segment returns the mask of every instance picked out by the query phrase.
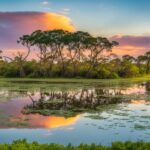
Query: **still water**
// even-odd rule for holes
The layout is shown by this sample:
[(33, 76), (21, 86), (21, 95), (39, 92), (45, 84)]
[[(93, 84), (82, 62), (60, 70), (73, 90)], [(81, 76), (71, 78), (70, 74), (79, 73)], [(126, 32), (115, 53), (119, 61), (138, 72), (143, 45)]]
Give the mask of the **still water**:
[[(126, 83), (122, 84), (121, 82), (113, 85), (103, 83), (91, 84), (58, 84), (50, 84), (46, 83), (42, 84), (26, 84), (22, 83), (18, 84), (12, 83), (0, 85), (0, 143), (8, 143), (18, 139), (26, 139), (30, 142), (35, 141), (42, 143), (56, 143), (67, 144), (72, 143), (73, 145), (77, 145), (81, 143), (94, 143), (106, 145), (110, 145), (114, 141), (140, 141), (138, 140), (150, 141), (150, 82)], [(26, 113), (29, 109), (34, 111), (30, 112)]]

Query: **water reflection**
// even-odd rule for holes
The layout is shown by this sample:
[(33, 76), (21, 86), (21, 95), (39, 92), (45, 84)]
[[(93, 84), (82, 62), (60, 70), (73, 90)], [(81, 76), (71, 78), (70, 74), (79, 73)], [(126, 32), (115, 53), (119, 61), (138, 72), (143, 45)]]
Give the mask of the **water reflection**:
[[(31, 141), (37, 141), (45, 143), (48, 142), (53, 142), (65, 144), (71, 143), (74, 144), (86, 143), (109, 144), (114, 141), (126, 140), (140, 140), (149, 141), (150, 137), (150, 101), (150, 85), (149, 82), (126, 85), (119, 84), (112, 86), (104, 85), (106, 86), (98, 85), (80, 86), (77, 88), (68, 88), (64, 89), (57, 87), (46, 89), (41, 88), (29, 89), (17, 90), (13, 90), (13, 86), (8, 88), (9, 89), (0, 87), (0, 142), (10, 142), (19, 138), (25, 138)], [(61, 85), (62, 88), (65, 85)]]
[(150, 89), (150, 82), (146, 82), (145, 87), (146, 87), (146, 91), (148, 91), (149, 93)]
[[(28, 90), (24, 91), (2, 90), (1, 88), (0, 95), (2, 101), (0, 104), (0, 128), (9, 128), (13, 127), (22, 128), (56, 128), (64, 126), (69, 126), (77, 122), (81, 118), (81, 114), (86, 113), (92, 113), (97, 112), (104, 111), (101, 106), (105, 105), (109, 106), (109, 104), (120, 104), (124, 103), (131, 104), (148, 104), (150, 103), (146, 100), (149, 99), (148, 89), (150, 82), (142, 84), (134, 84), (131, 86), (115, 86), (109, 87), (105, 86), (105, 87), (100, 86), (90, 87), (92, 86), (86, 87), (82, 87), (72, 90), (69, 89), (65, 90), (59, 90), (61, 89), (54, 90), (50, 89), (46, 91), (41, 89), (33, 91)], [(105, 109), (109, 108), (109, 107), (105, 107)], [(115, 111), (116, 107), (113, 108)]]
[[(50, 116), (44, 116), (36, 114), (37, 115), (29, 115), (25, 118), (29, 121), (28, 127), (31, 128), (51, 128), (49, 129), (57, 128), (61, 127), (68, 126), (75, 124), (80, 118), (80, 115), (78, 115), (74, 117), (64, 118), (66, 117)], [(21, 118), (26, 117), (22, 115)]]
[(144, 104), (150, 104), (150, 102), (145, 100), (131, 100), (131, 104), (139, 104), (137, 105)]
[(39, 98), (37, 99), (33, 99), (34, 95), (29, 95), (30, 100), (31, 98), (32, 103), (25, 106), (23, 110), (21, 111), (25, 114), (34, 114), (36, 113), (47, 116), (54, 114), (58, 116), (63, 116), (68, 117), (77, 115), (84, 112), (94, 111), (98, 111), (98, 107), (102, 105), (115, 104), (117, 104), (123, 102), (124, 99), (123, 98), (119, 92), (115, 93), (115, 95), (112, 95), (108, 89), (94, 88), (90, 89), (84, 88), (83, 89), (76, 91), (59, 91), (41, 92), (39, 94)]
[[(102, 88), (103, 87), (84, 88), (77, 90), (59, 91), (39, 92), (39, 96), (37, 100), (34, 97), (34, 92), (31, 97), (31, 95), (29, 95), (30, 100), (31, 99), (32, 103), (25, 106), (22, 112), (26, 114), (34, 113), (38, 113), (44, 115), (50, 115), (52, 114), (61, 115), (60, 112), (61, 110), (62, 115), (68, 117), (66, 116), (71, 116), (79, 114), (83, 112), (96, 111), (98, 111), (100, 106), (103, 105), (115, 104), (126, 103), (140, 103), (144, 102), (140, 100), (145, 94), (147, 90), (147, 83), (146, 86), (145, 86), (141, 84), (136, 84), (131, 87), (111, 87), (113, 88), (108, 87)], [(138, 102), (132, 99), (136, 99), (137, 97), (139, 100)]]
[(68, 126), (73, 124), (77, 122), (75, 121), (78, 121), (80, 119), (80, 115), (76, 115), (78, 116), (68, 118), (60, 117), (53, 116), (46, 118), (45, 123), (44, 123), (46, 128), (56, 128), (64, 126)]

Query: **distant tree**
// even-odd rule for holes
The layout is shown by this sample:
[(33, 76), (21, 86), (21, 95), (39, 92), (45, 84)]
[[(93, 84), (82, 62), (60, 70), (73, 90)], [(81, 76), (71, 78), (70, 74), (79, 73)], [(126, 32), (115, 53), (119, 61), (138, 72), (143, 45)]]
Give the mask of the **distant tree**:
[(143, 60), (145, 59), (146, 65), (146, 70), (147, 74), (150, 73), (150, 51), (148, 52), (144, 55)]
[(136, 61), (136, 60), (137, 59), (132, 56), (128, 55), (124, 55), (123, 57), (122, 55), (122, 59), (125, 63), (126, 62), (132, 63)]
[(144, 55), (138, 56), (137, 61), (139, 67), (141, 67), (141, 65), (143, 62), (146, 66), (146, 73), (149, 74), (150, 72), (150, 50), (148, 53), (147, 51)]
[(0, 50), (0, 60), (2, 60), (2, 52), (4, 51)]
[(119, 70), (121, 66), (121, 59), (119, 58), (115, 58), (111, 60), (110, 61), (109, 63), (113, 71), (115, 71), (118, 75)]

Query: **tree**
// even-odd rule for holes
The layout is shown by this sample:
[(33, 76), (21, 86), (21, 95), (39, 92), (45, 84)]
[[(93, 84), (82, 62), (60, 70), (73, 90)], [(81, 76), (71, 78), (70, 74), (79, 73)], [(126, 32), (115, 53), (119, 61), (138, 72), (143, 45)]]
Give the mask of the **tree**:
[(132, 63), (136, 61), (136, 59), (132, 56), (128, 55), (124, 55), (123, 57), (122, 55), (122, 59), (125, 63), (126, 62)]
[(66, 56), (64, 50), (65, 52), (65, 47), (66, 45), (64, 39), (68, 33), (67, 31), (61, 30), (53, 30), (55, 31), (50, 31), (50, 34), (49, 34), (51, 38), (52, 45), (54, 45), (57, 57), (56, 58), (57, 63), (58, 63), (62, 64), (60, 65), (61, 67), (61, 74), (64, 75), (65, 73), (65, 66)]
[(141, 68), (141, 64), (144, 63), (146, 64), (146, 73), (149, 74), (150, 72), (150, 50), (148, 53), (147, 51), (144, 55), (138, 56), (137, 61), (139, 67)]
[(2, 60), (2, 52), (4, 51), (0, 50), (0, 60)]
[[(108, 58), (106, 59), (100, 55), (104, 52), (109, 52), (111, 51), (113, 47), (118, 45), (118, 43), (114, 41), (110, 42), (107, 38), (99, 37), (94, 37), (89, 34), (90, 33), (80, 31), (74, 32), (69, 32), (62, 30), (56, 30), (44, 31), (38, 30), (29, 35), (25, 35), (20, 38), (18, 42), (27, 47), (29, 51), (28, 50), (29, 53), (31, 47), (35, 48), (39, 51), (39, 55), (41, 70), (40, 72), (45, 76), (50, 76), (52, 68), (56, 62), (61, 69), (61, 76), (65, 75), (66, 66), (73, 65), (73, 75), (74, 77), (78, 73), (79, 65), (84, 62), (87, 62), (88, 69), (87, 74), (89, 74), (93, 69), (93, 71), (100, 62), (108, 60)], [(16, 58), (16, 60), (21, 62), (22, 65), (22, 56), (23, 55), (19, 54)], [(22, 71), (22, 69), (21, 65), (20, 67)], [(23, 75), (23, 70), (22, 72), (22, 77)], [(76, 65), (79, 64), (78, 66)]]
[(146, 69), (147, 75), (150, 71), (150, 51), (148, 52), (144, 55), (143, 60), (145, 60), (146, 64)]
[(99, 37), (95, 37), (97, 38), (91, 37), (93, 38), (89, 38), (87, 41), (87, 48), (90, 52), (89, 56), (88, 54), (88, 58), (90, 65), (90, 66), (88, 70), (88, 74), (89, 74), (91, 70), (95, 69), (96, 66), (102, 61), (104, 57), (102, 57), (102, 53), (105, 52), (111, 52), (113, 47), (118, 45), (119, 44), (115, 41), (110, 42), (107, 38)]
[(18, 41), (16, 42), (20, 43), (27, 48), (27, 54), (24, 55), (23, 53), (19, 52), (18, 52), (13, 61), (18, 65), (20, 71), (18, 72), (20, 72), (20, 76), (23, 77), (27, 76), (26, 75), (25, 73), (24, 66), (23, 68), (24, 63), (27, 59), (30, 54), (31, 50), (31, 46), (33, 45), (31, 37), (29, 35), (25, 35), (21, 37), (20, 37)]
[(76, 32), (67, 34), (64, 38), (65, 43), (68, 51), (68, 55), (67, 55), (69, 58), (69, 63), (73, 64), (73, 75), (75, 75), (78, 70), (77, 69), (77, 63), (80, 62), (84, 61), (85, 57), (84, 51), (85, 53), (87, 46), (87, 39), (91, 38), (91, 35), (89, 33), (80, 31), (78, 31)]

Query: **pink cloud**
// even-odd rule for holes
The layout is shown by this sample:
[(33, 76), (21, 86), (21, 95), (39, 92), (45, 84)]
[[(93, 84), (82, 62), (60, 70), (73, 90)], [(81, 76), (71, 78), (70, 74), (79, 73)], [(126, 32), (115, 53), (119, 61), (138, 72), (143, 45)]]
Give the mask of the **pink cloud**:
[(75, 27), (72, 24), (70, 18), (66, 17), (66, 16), (54, 13), (50, 13), (34, 12), (15, 12), (9, 13), (5, 12), (7, 13), (0, 13), (0, 49), (7, 51), (9, 54), (7, 55), (10, 55), (15, 51), (19, 50), (24, 49), (22, 46), (17, 44), (16, 42), (20, 36), (24, 35), (25, 34), (29, 34), (36, 30), (46, 30), (59, 29), (63, 29), (69, 31), (75, 31)]
[(119, 46), (118, 47), (113, 49), (113, 52), (118, 54), (119, 56), (128, 54), (131, 55), (135, 56), (142, 55), (146, 52), (150, 50), (150, 36), (128, 36), (116, 35), (112, 37), (111, 36), (111, 40), (114, 40), (119, 42)]

